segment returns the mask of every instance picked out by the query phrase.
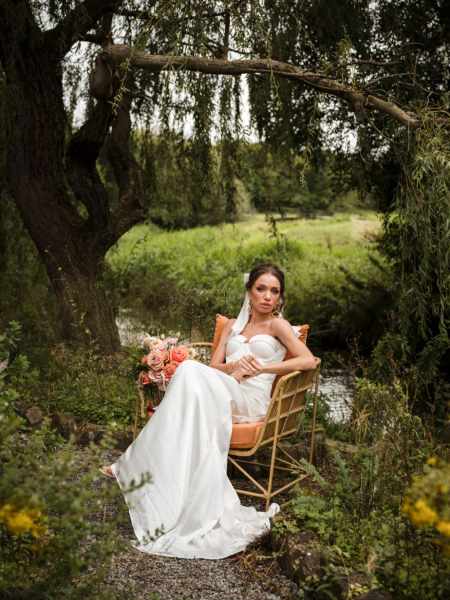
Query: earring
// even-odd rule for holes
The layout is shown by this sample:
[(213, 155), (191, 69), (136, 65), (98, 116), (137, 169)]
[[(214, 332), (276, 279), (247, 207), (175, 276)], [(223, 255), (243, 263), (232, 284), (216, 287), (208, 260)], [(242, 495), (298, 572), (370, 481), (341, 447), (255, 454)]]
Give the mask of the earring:
[(281, 308), (282, 306), (280, 301), (274, 309), (273, 308), (272, 315), (275, 317), (279, 317), (281, 314)]

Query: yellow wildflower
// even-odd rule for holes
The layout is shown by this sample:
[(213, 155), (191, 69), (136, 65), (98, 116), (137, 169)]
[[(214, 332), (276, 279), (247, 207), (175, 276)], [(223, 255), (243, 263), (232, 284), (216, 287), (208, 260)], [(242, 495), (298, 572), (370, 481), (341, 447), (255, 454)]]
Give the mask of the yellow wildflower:
[(436, 512), (428, 506), (428, 504), (423, 500), (417, 500), (414, 505), (414, 507), (409, 510), (409, 517), (413, 524), (419, 527), (425, 525), (430, 525), (436, 522), (438, 517)]
[(447, 484), (443, 484), (441, 483), (437, 485), (437, 490), (439, 494), (447, 494), (448, 490), (449, 492), (449, 487)]
[(0, 521), (2, 521), (13, 535), (19, 535), (30, 532), (33, 537), (37, 538), (45, 534), (47, 530), (46, 527), (38, 522), (42, 517), (41, 511), (34, 509), (24, 509), (20, 510), (9, 504), (5, 504), (0, 509)]
[(436, 528), (439, 532), (447, 537), (450, 537), (450, 521), (439, 521), (436, 526)]
[(1, 521), (5, 522), (9, 515), (14, 512), (14, 507), (10, 504), (4, 504), (0, 509), (0, 521)]
[(403, 502), (401, 508), (401, 510), (403, 513), (408, 515), (411, 509), (411, 504), (409, 500), (409, 499), (405, 498)]
[(13, 534), (18, 535), (25, 533), (33, 529), (34, 525), (33, 519), (24, 511), (20, 511), (10, 515), (6, 520), (6, 524), (8, 528)]
[(426, 462), (427, 462), (427, 464), (431, 466), (435, 466), (436, 465), (438, 460), (436, 456), (431, 456), (433, 457), (428, 458)]

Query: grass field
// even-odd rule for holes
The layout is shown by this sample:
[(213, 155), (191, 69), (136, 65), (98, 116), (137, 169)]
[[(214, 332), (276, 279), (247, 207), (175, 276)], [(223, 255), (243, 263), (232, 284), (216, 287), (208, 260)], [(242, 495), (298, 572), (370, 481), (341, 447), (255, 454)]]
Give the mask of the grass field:
[(349, 277), (363, 281), (376, 280), (380, 274), (368, 255), (378, 258), (373, 240), (382, 227), (375, 213), (368, 212), (343, 213), (311, 219), (289, 219), (276, 222), (276, 229), (264, 215), (253, 215), (238, 223), (173, 232), (162, 231), (151, 225), (139, 225), (126, 234), (108, 256), (116, 289), (120, 292), (120, 304), (136, 311), (171, 327), (177, 322), (182, 330), (209, 324), (216, 312), (234, 314), (240, 305), (243, 290), (242, 277), (257, 262), (270, 260), (280, 265), (287, 274), (287, 317), (294, 322), (318, 322), (322, 328), (337, 328), (350, 298)]

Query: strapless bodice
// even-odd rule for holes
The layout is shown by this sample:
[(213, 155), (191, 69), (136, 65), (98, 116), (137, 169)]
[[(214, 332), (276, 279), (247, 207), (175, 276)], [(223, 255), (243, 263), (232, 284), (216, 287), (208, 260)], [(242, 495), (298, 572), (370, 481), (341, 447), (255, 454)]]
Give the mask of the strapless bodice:
[[(234, 334), (228, 339), (226, 347), (226, 362), (236, 361), (246, 355), (251, 354), (262, 364), (268, 364), (282, 361), (286, 352), (286, 348), (274, 337), (268, 334), (257, 334), (248, 339), (243, 334)], [(256, 376), (248, 378), (240, 383), (241, 391), (247, 400), (249, 406), (252, 402), (256, 408), (255, 413), (260, 416), (256, 419), (259, 420), (265, 413), (270, 400), (272, 385), (276, 375), (271, 373), (262, 373)], [(245, 414), (244, 410), (240, 407), (239, 412)], [(252, 420), (245, 416), (243, 420), (247, 421)], [(233, 417), (235, 421), (240, 421), (239, 417)]]
[(226, 362), (234, 361), (246, 355), (251, 354), (257, 358), (261, 362), (265, 364), (283, 360), (284, 356), (286, 352), (286, 348), (274, 337), (268, 334), (257, 334), (248, 339), (243, 334), (236, 334), (229, 338), (226, 348)]

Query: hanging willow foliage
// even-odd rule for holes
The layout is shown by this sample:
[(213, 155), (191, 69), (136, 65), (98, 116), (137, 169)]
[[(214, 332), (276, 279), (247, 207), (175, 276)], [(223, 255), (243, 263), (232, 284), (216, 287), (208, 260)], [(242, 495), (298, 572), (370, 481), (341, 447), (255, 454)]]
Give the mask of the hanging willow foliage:
[(395, 317), (398, 340), (395, 344), (392, 334), (387, 334), (381, 341), (375, 353), (379, 363), (382, 353), (391, 357), (391, 351), (397, 345), (397, 352), (394, 371), (401, 374), (410, 389), (412, 401), (421, 414), (433, 413), (439, 421), (445, 417), (450, 399), (450, 158), (450, 144), (448, 115), (441, 112), (428, 110), (422, 114), (423, 125), (411, 142), (407, 159), (403, 165), (403, 180), (397, 195), (394, 211), (386, 217), (386, 245), (397, 250), (392, 256), (397, 278), (398, 309)]

